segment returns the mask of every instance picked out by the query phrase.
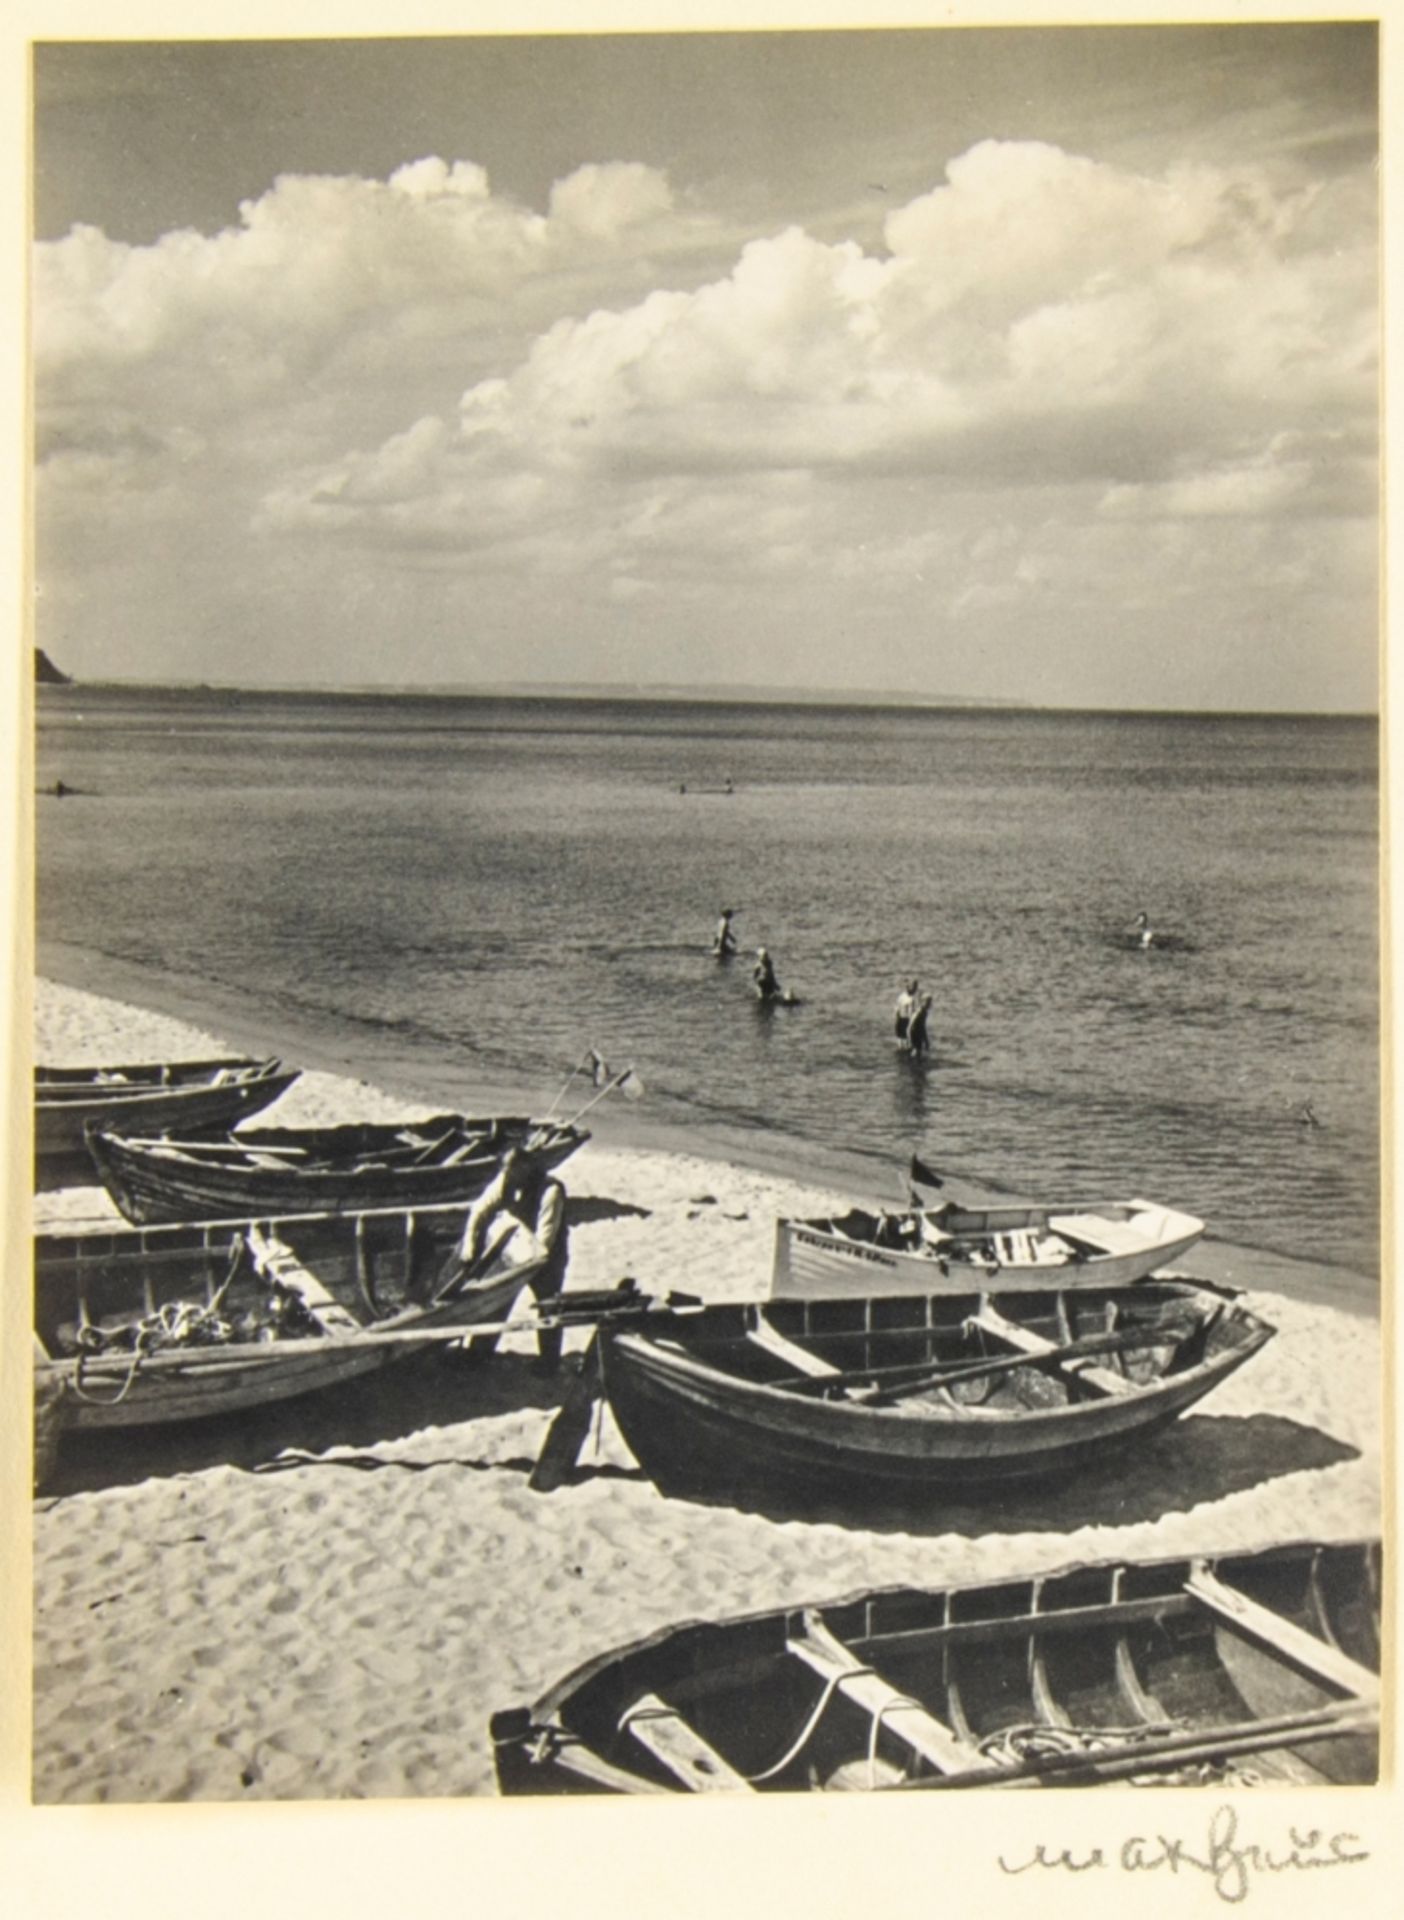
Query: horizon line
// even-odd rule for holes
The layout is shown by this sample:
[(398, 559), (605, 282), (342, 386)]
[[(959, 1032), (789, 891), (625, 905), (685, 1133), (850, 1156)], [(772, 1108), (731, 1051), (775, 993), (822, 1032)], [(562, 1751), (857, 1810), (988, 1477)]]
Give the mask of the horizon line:
[(881, 689), (758, 687), (719, 683), (697, 686), (675, 682), (580, 683), (358, 683), (336, 684), (297, 682), (256, 684), (186, 680), (82, 679), (67, 674), (62, 680), (37, 682), (52, 692), (95, 690), (277, 697), (510, 699), (567, 702), (636, 701), (640, 703), (827, 707), (840, 706), (931, 711), (1007, 711), (1034, 714), (1089, 714), (1236, 718), (1380, 720), (1379, 709), (1253, 708), (1046, 704), (1017, 696), (922, 693)]

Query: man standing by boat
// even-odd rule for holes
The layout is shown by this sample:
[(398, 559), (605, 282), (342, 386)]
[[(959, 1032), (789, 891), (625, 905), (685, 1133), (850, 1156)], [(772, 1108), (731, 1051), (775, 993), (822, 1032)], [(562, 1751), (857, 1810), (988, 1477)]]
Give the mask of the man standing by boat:
[[(565, 1215), (565, 1191), (560, 1182), (550, 1178), (542, 1167), (510, 1148), (496, 1176), (470, 1208), (458, 1251), (468, 1273), (494, 1259), (510, 1265), (537, 1263), (525, 1279), (538, 1309), (555, 1301), (564, 1288), (568, 1261), (569, 1228)], [(543, 1328), (537, 1333), (538, 1370), (555, 1371), (561, 1356), (564, 1335), (559, 1328)], [(498, 1335), (483, 1335), (472, 1338), (470, 1352), (487, 1354), (497, 1349)]]

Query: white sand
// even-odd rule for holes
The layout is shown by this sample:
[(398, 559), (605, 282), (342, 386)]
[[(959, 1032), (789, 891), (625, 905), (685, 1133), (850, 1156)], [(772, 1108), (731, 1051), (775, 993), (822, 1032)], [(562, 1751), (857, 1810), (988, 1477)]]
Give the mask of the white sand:
[[(105, 1474), (88, 1453), (82, 1488), (35, 1502), (35, 1800), (56, 1802), (457, 1795), (492, 1792), (489, 1713), (524, 1702), (583, 1659), (674, 1620), (826, 1598), (876, 1584), (991, 1578), (1125, 1554), (1151, 1556), (1373, 1534), (1380, 1530), (1379, 1329), (1372, 1321), (1254, 1291), (1249, 1304), (1279, 1328), (1278, 1338), (1176, 1428), (1094, 1485), (1010, 1495), (937, 1514), (926, 1534), (793, 1522), (664, 1499), (638, 1472), (607, 1416), (582, 1455), (583, 1477), (548, 1497), (526, 1485), (560, 1390), (528, 1370), (529, 1341), (511, 1340), (487, 1367), (393, 1368), (329, 1409), (314, 1398), (250, 1418), (242, 1440), (166, 1435)], [(573, 1202), (595, 1201), (572, 1231), (571, 1287), (607, 1286), (632, 1273), (647, 1290), (681, 1289), (711, 1299), (757, 1295), (767, 1286), (776, 1214), (822, 1212), (838, 1195), (711, 1161), (589, 1145), (562, 1172)], [(63, 1064), (187, 1056), (224, 1050), (217, 1037), (80, 992), (40, 985), (37, 1057)], [(280, 1125), (410, 1114), (363, 1083), (308, 1073), (275, 1110)], [(36, 1200), (39, 1226), (116, 1217), (102, 1193), (80, 1188)]]

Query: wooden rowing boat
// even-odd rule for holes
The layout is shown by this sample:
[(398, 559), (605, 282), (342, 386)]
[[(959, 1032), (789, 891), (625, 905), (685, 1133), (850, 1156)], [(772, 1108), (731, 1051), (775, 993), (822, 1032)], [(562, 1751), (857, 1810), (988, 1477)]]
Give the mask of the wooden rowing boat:
[[(466, 1205), (207, 1222), (35, 1237), (35, 1368), (47, 1391), (62, 1393), (64, 1429), (132, 1427), (205, 1418), (307, 1393), (376, 1369), (415, 1349), (412, 1337), (496, 1320), (554, 1250), (543, 1239), (505, 1221), (490, 1223), (481, 1258), (466, 1264), (459, 1249), (470, 1214)], [(543, 1209), (540, 1218), (561, 1218), (561, 1209)]]
[(146, 1135), (125, 1125), (93, 1127), (88, 1130), (88, 1149), (114, 1201), (129, 1220), (141, 1223), (274, 1213), (358, 1211), (378, 1207), (439, 1205), (472, 1199), (486, 1187), (510, 1148), (522, 1163), (545, 1172), (557, 1167), (590, 1136), (572, 1125), (519, 1118), (471, 1118), (451, 1113), (412, 1123), (342, 1125), (317, 1129), (257, 1128), (235, 1134)]
[(1125, 1286), (1169, 1265), (1191, 1247), (1204, 1231), (1202, 1220), (1153, 1202), (1135, 1200), (1071, 1205), (1009, 1205), (975, 1208), (950, 1203), (898, 1212), (872, 1211), (856, 1206), (841, 1216), (777, 1222), (772, 1292), (774, 1298), (822, 1298), (970, 1290)]
[(84, 1128), (89, 1124), (120, 1124), (149, 1132), (229, 1126), (269, 1105), (299, 1077), (296, 1070), (284, 1071), (278, 1059), (233, 1058), (97, 1068), (35, 1067), (35, 1138), (36, 1172), (43, 1176), (60, 1163), (71, 1163), (80, 1174), (90, 1171)]
[(1228, 1290), (1184, 1283), (1144, 1282), (1133, 1288), (713, 1305), (638, 1329), (598, 1330), (580, 1389), (602, 1391), (636, 1460), (664, 1492), (761, 1506), (774, 1498), (864, 1509), (878, 1499), (919, 1502), (968, 1496), (1011, 1480), (1060, 1475), (1115, 1461), (1128, 1441), (1167, 1425), (1243, 1365), (1275, 1332)]
[(973, 1588), (876, 1590), (828, 1603), (673, 1626), (580, 1666), (529, 1707), (497, 1712), (490, 1722), (499, 1787), (504, 1794), (900, 1790), (1102, 1784), (1116, 1780), (1163, 1784), (1371, 1784), (1378, 1775), (1381, 1553), (1378, 1542), (1292, 1545), (1219, 1557), (1088, 1565)]

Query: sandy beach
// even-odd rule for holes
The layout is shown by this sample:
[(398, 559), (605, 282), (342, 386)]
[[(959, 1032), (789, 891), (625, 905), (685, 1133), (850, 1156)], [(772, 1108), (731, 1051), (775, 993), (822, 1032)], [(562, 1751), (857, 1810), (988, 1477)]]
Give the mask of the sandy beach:
[[(72, 1448), (34, 1511), (34, 1799), (49, 1803), (456, 1796), (494, 1791), (487, 1721), (592, 1655), (671, 1621), (832, 1597), (874, 1584), (972, 1581), (1122, 1555), (1166, 1555), (1378, 1533), (1381, 1523), (1380, 1328), (1373, 1319), (1326, 1304), (1309, 1288), (1281, 1292), (1282, 1262), (1221, 1246), (1190, 1254), (1183, 1271), (1237, 1283), (1279, 1336), (1200, 1408), (1097, 1483), (944, 1508), (923, 1531), (787, 1520), (664, 1499), (637, 1468), (606, 1414), (584, 1449), (577, 1478), (549, 1496), (526, 1485), (562, 1387), (531, 1369), (532, 1342), (510, 1337), (491, 1364), (469, 1368), (452, 1352), (419, 1357), (345, 1388), (208, 1428)], [(755, 1296), (767, 1288), (776, 1214), (822, 1212), (843, 1193), (691, 1154), (592, 1142), (562, 1170), (573, 1214), (569, 1287), (609, 1286), (632, 1274), (647, 1291), (678, 1289), (712, 1300)], [(68, 987), (38, 986), (36, 1057), (65, 1064), (194, 1056), (228, 1048), (230, 1037)], [(353, 1078), (309, 1071), (275, 1109), (280, 1125), (412, 1116), (429, 1111)], [(38, 1227), (98, 1224), (118, 1217), (101, 1190), (75, 1187), (35, 1199)]]

